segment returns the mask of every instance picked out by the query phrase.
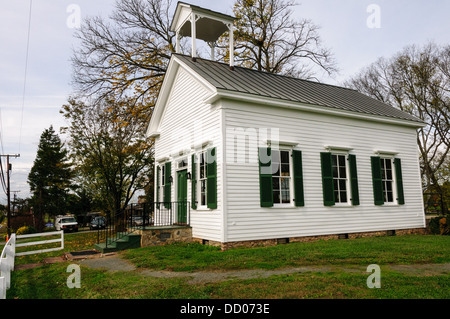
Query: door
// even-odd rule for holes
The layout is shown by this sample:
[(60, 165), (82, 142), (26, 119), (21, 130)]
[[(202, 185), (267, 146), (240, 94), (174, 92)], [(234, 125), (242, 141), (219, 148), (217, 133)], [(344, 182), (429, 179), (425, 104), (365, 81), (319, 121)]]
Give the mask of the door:
[(180, 224), (186, 224), (187, 222), (187, 170), (177, 171), (177, 223)]

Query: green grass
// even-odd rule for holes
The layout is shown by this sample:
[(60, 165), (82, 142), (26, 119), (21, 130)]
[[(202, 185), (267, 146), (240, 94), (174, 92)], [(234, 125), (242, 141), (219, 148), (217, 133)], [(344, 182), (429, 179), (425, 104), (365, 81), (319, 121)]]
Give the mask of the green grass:
[[(306, 243), (295, 243), (264, 248), (236, 249), (223, 252), (215, 247), (192, 244), (178, 244), (156, 247), (134, 249), (123, 252), (122, 255), (138, 267), (136, 271), (120, 272), (111, 272), (81, 266), (81, 289), (69, 289), (66, 284), (68, 276), (67, 269), (69, 262), (46, 265), (31, 269), (17, 270), (12, 273), (12, 285), (7, 294), (8, 299), (201, 299), (316, 299), (320, 298), (357, 299), (450, 299), (450, 274), (431, 275), (427, 273), (394, 271), (389, 265), (396, 264), (411, 264), (450, 263), (450, 236), (415, 236), (384, 237), (321, 241)], [(239, 279), (217, 282), (191, 284), (188, 277), (166, 278), (157, 278), (146, 276), (142, 269), (151, 269), (181, 271), (216, 271), (258, 269), (271, 269), (310, 265), (334, 266), (325, 272), (305, 272), (271, 276), (267, 278)], [(65, 251), (91, 249), (96, 237), (94, 233), (79, 233), (65, 235)], [(369, 274), (363, 270), (372, 262), (381, 266), (381, 289), (369, 289), (365, 283)], [(16, 258), (16, 264), (38, 262), (46, 257), (61, 255), (61, 251), (29, 257)], [(354, 272), (343, 271), (343, 267), (360, 269)]]
[(13, 284), (8, 293), (8, 298), (31, 299), (446, 299), (450, 298), (450, 275), (426, 276), (413, 276), (390, 271), (382, 270), (381, 289), (370, 289), (366, 287), (367, 274), (357, 273), (331, 272), (320, 273), (310, 272), (285, 275), (276, 275), (263, 279), (232, 280), (228, 281), (193, 285), (188, 283), (186, 278), (156, 278), (144, 276), (139, 272), (110, 272), (82, 267), (81, 289), (69, 289), (66, 285), (67, 276), (66, 269), (69, 263), (61, 263), (15, 272), (12, 279)]
[(385, 237), (363, 238), (348, 240), (333, 240), (304, 243), (293, 243), (286, 245), (246, 249), (235, 249), (222, 252), (219, 248), (197, 244), (187, 244), (183, 243), (165, 246), (141, 248), (125, 251), (123, 256), (139, 267), (152, 269), (178, 271), (221, 270), (260, 269), (271, 269), (309, 265), (367, 265), (375, 263), (380, 265), (391, 264), (410, 264), (439, 263), (450, 262), (450, 236), (397, 236), (395, 237)]

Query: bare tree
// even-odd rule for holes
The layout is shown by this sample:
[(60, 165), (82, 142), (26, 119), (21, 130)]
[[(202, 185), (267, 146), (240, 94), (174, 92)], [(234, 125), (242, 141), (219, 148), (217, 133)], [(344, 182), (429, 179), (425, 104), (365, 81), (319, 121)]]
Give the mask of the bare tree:
[[(317, 68), (331, 75), (337, 72), (336, 64), (330, 49), (323, 47), (319, 32), (320, 28), (308, 19), (295, 20), (292, 16), (295, 5), (294, 1), (272, 0), (236, 0), (233, 11), (237, 18), (234, 35), (236, 41), (235, 52), (236, 64), (266, 72), (277, 73), (304, 78), (313, 78), (317, 73)], [(228, 40), (228, 32), (222, 40), (222, 55), (228, 58), (229, 54), (228, 49), (223, 43)]]
[[(100, 100), (112, 96), (117, 99), (128, 98), (138, 107), (145, 107), (149, 110), (147, 117), (151, 116), (151, 108), (154, 104), (171, 56), (174, 51), (175, 34), (169, 30), (173, 8), (171, 0), (116, 0), (115, 9), (109, 18), (95, 17), (86, 18), (76, 36), (81, 43), (72, 56), (74, 88), (79, 96), (95, 97)], [(237, 42), (236, 47), (237, 64), (269, 72), (286, 74), (308, 78), (314, 75), (313, 66), (318, 66), (330, 74), (336, 71), (332, 55), (328, 49), (323, 48), (317, 26), (308, 20), (295, 21), (292, 17), (294, 3), (290, 1), (276, 0), (236, 0), (234, 7), (235, 14), (238, 19), (235, 34)], [(188, 43), (185, 39), (182, 43), (182, 53)], [(223, 57), (227, 54), (223, 49)]]
[(413, 45), (407, 47), (390, 59), (382, 58), (363, 70), (356, 76), (346, 82), (345, 85), (407, 112), (417, 117), (427, 123), (426, 127), (418, 129), (417, 138), (420, 154), (421, 172), (425, 189), (442, 193), (441, 185), (443, 181), (440, 172), (450, 151), (450, 45), (441, 47), (433, 43), (430, 43), (421, 48)]
[(118, 99), (127, 98), (137, 105), (141, 105), (147, 107), (154, 104), (158, 92), (171, 54), (174, 50), (174, 35), (169, 29), (171, 0), (118, 0), (115, 5), (115, 9), (108, 21), (100, 17), (87, 18), (76, 35), (80, 42), (79, 48), (74, 51), (72, 61), (74, 73), (73, 81), (78, 94), (103, 99), (112, 96)]

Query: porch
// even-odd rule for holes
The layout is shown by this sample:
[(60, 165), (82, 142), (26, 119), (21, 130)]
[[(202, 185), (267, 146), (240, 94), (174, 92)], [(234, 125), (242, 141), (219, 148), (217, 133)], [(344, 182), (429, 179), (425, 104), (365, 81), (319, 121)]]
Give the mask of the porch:
[(154, 202), (152, 203), (140, 203), (128, 205), (124, 212), (115, 215), (105, 216), (103, 225), (97, 229), (97, 243), (94, 248), (104, 253), (108, 252), (126, 249), (158, 245), (180, 241), (192, 241), (192, 233), (190, 225), (190, 202)]

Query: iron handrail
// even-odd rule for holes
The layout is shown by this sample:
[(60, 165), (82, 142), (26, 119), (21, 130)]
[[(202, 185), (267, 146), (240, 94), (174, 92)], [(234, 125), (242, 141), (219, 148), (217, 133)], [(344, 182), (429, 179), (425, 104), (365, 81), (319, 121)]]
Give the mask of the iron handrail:
[(186, 226), (190, 225), (190, 202), (154, 202), (152, 203), (140, 203), (128, 205), (124, 211), (117, 214), (106, 216), (106, 224), (103, 229), (98, 228), (97, 237), (97, 243), (104, 242), (106, 247), (111, 244), (134, 232), (150, 227), (156, 227), (180, 225)]

